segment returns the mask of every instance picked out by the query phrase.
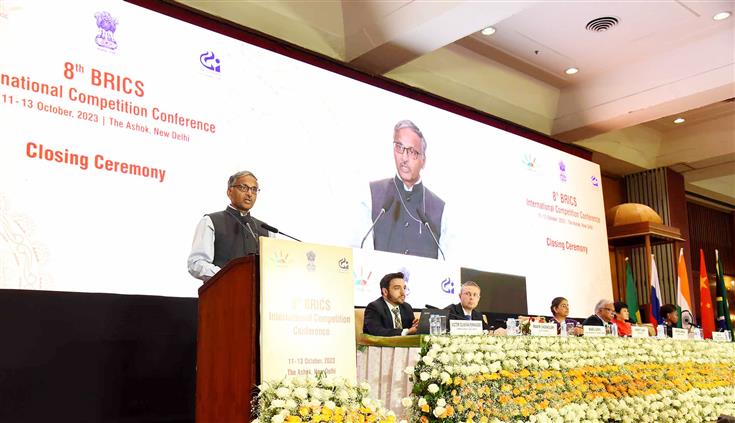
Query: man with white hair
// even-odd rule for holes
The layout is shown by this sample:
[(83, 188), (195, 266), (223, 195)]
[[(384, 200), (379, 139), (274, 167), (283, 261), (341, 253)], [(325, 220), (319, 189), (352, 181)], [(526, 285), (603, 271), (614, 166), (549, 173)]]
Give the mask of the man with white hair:
[(608, 326), (611, 322), (614, 316), (615, 310), (613, 301), (608, 299), (602, 299), (595, 304), (594, 314), (588, 317), (583, 323), (584, 326)]

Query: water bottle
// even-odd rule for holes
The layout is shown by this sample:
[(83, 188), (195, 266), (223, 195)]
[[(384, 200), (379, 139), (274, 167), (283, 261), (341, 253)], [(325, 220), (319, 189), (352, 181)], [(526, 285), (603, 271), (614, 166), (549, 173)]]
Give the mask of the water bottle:
[(616, 324), (611, 324), (610, 327), (610, 335), (614, 337), (617, 337), (618, 335), (618, 328)]
[(559, 325), (559, 335), (562, 337), (568, 337), (568, 333), (566, 325), (566, 323)]
[(437, 336), (441, 334), (440, 322), (440, 316), (438, 315), (430, 315), (429, 321), (430, 325), (430, 335), (433, 336)]
[(506, 324), (507, 335), (512, 336), (517, 336), (518, 334), (518, 327), (517, 320), (513, 318), (508, 318)]
[(665, 325), (661, 324), (660, 323), (657, 327), (657, 338), (660, 339), (665, 339), (666, 337), (666, 332)]
[(702, 340), (702, 335), (701, 330), (699, 327), (695, 327), (694, 330), (694, 339), (697, 340)]

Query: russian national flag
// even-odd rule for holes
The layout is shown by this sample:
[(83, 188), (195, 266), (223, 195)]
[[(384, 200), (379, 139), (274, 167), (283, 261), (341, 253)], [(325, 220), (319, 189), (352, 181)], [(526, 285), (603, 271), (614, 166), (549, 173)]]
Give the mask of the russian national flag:
[(655, 259), (653, 254), (651, 254), (651, 312), (649, 316), (649, 322), (655, 326), (662, 323), (662, 321), (659, 310), (661, 306), (661, 300), (660, 295), (661, 291)]

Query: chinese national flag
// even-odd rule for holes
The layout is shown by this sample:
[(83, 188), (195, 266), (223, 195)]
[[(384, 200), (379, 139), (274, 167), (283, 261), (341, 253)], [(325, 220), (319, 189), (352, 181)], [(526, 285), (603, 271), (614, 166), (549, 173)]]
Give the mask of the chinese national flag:
[(702, 328), (703, 336), (706, 339), (711, 339), (715, 326), (714, 312), (712, 304), (709, 286), (703, 251), (700, 248), (700, 302), (701, 318), (700, 320)]

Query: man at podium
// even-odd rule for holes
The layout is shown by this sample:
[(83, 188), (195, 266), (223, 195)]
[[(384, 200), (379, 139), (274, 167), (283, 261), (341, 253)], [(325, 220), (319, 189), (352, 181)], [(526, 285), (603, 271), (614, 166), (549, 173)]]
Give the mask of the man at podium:
[(386, 274), (380, 281), (381, 297), (371, 303), (365, 308), (363, 331), (366, 334), (380, 336), (403, 336), (416, 333), (419, 319), (415, 319), (412, 307), (405, 300), (405, 282), (403, 272)]
[(260, 236), (269, 236), (268, 231), (261, 226), (262, 222), (251, 216), (250, 212), (256, 201), (260, 190), (257, 179), (251, 171), (240, 171), (229, 177), (227, 188), (227, 195), (230, 200), (230, 205), (223, 211), (206, 214), (202, 218), (196, 228), (191, 251), (187, 261), (189, 274), (205, 282), (216, 273), (231, 259), (258, 253)]
[(421, 171), (425, 166), (427, 144), (423, 134), (411, 120), (402, 120), (395, 125), (393, 135), (393, 150), (396, 172), (395, 177), (369, 182), (370, 198), (362, 201), (363, 215), (371, 220), (365, 220), (366, 227), (376, 221), (374, 229), (365, 245), (372, 246), (376, 250), (434, 258), (438, 258), (446, 253), (447, 225), (445, 202), (425, 186), (421, 178)]

